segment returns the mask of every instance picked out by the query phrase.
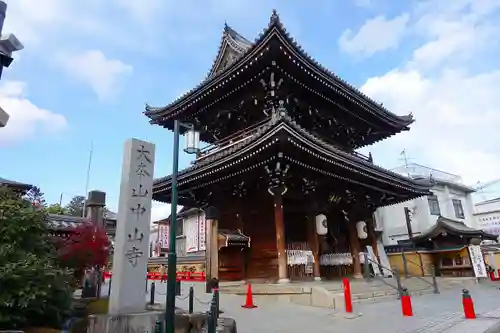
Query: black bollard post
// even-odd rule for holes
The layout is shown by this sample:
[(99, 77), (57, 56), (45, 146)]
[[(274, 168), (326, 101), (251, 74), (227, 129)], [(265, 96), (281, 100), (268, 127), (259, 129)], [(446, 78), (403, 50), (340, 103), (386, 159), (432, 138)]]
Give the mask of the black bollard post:
[(436, 276), (436, 269), (435, 265), (432, 265), (431, 269), (432, 271), (432, 278), (433, 290), (434, 294), (438, 294), (440, 293), (438, 287)]
[(208, 322), (207, 333), (216, 333), (217, 320), (215, 316), (215, 310), (216, 312), (214, 300), (210, 303), (210, 309), (208, 315)]
[(216, 311), (216, 317), (215, 315), (216, 320), (218, 319), (220, 314), (219, 301), (219, 289), (217, 288), (215, 289), (214, 290), (214, 299)]
[(155, 299), (155, 283), (153, 282), (151, 283), (150, 294), (150, 305), (154, 305)]
[(108, 298), (110, 297), (111, 289), (112, 278), (111, 276), (109, 280), (108, 291)]
[(191, 314), (193, 313), (194, 301), (194, 290), (193, 286), (190, 286), (189, 290), (188, 299), (189, 303), (188, 308), (188, 313)]

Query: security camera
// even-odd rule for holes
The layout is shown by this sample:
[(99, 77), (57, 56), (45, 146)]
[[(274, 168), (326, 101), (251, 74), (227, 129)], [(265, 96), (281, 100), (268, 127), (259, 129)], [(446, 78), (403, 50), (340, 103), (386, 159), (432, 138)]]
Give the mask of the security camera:
[(7, 114), (0, 106), (0, 128), (6, 126), (9, 119), (9, 114)]

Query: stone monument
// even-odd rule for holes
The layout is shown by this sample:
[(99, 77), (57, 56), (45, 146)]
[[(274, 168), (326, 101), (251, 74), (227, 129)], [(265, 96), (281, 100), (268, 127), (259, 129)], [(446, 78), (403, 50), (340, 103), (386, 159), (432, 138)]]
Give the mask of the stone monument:
[(155, 148), (154, 144), (130, 138), (125, 144), (120, 191), (119, 204), (113, 261), (113, 274), (109, 306), (109, 314), (114, 316), (137, 313), (145, 311), (146, 296), (144, 291), (144, 287), (147, 271), (148, 253), (151, 211)]

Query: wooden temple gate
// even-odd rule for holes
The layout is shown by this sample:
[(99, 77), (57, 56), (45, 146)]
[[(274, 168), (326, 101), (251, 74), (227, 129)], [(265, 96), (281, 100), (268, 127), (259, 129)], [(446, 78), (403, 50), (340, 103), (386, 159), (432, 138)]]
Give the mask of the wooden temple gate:
[[(200, 139), (211, 144), (211, 148), (199, 152), (192, 166), (180, 172), (178, 178), (179, 204), (206, 209), (218, 214), (207, 214), (207, 276), (218, 276), (222, 279), (260, 279), (286, 282), (290, 280), (351, 275), (361, 277), (360, 253), (362, 246), (376, 244), (372, 215), (377, 207), (394, 204), (428, 194), (431, 184), (406, 178), (374, 165), (371, 156), (362, 156), (354, 150), (408, 129), (413, 120), (411, 116), (397, 116), (340, 79), (310, 58), (286, 32), (277, 14), (273, 12), (267, 29), (253, 44), (228, 26), (224, 30), (219, 53), (206, 81), (169, 105), (162, 107), (146, 107), (146, 114), (152, 123), (172, 130), (174, 119), (189, 124), (200, 130)], [(155, 180), (153, 198), (158, 201), (170, 202), (172, 179), (168, 176)], [(227, 230), (226, 234), (238, 233), (248, 237), (247, 244), (219, 246), (219, 230)], [(356, 227), (361, 220), (366, 226), (367, 240), (360, 240)]]

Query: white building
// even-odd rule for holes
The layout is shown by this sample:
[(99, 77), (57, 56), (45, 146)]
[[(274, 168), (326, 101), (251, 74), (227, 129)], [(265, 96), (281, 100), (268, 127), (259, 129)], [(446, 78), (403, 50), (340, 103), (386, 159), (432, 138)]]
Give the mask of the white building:
[[(206, 243), (205, 218), (204, 211), (195, 208), (187, 209), (184, 208), (179, 211), (175, 230), (174, 231), (176, 235), (176, 252), (178, 257), (185, 257), (204, 256)], [(164, 256), (168, 250), (169, 245), (168, 241), (171, 230), (169, 223), (169, 219), (165, 219), (157, 222), (155, 222), (155, 232), (151, 231), (150, 242), (161, 242), (162, 254), (160, 255)], [(159, 256), (155, 254), (154, 256)]]
[(429, 178), (435, 181), (435, 186), (431, 189), (433, 196), (422, 197), (412, 200), (391, 206), (379, 208), (375, 213), (375, 218), (377, 226), (377, 230), (382, 231), (382, 239), (384, 245), (396, 245), (400, 241), (409, 239), (408, 230), (405, 213), (405, 206), (411, 211), (411, 230), (414, 236), (420, 235), (435, 225), (439, 216), (464, 224), (468, 227), (476, 229), (477, 223), (474, 215), (474, 209), (471, 195), (475, 190), (471, 187), (464, 185), (461, 177), (452, 174), (416, 164), (409, 164), (406, 166), (398, 168), (391, 171), (401, 174), (403, 174), (416, 179), (421, 178)]
[(500, 197), (494, 199), (482, 201), (475, 204), (475, 214), (474, 214), (478, 228), (487, 232), (494, 235), (500, 235)]

